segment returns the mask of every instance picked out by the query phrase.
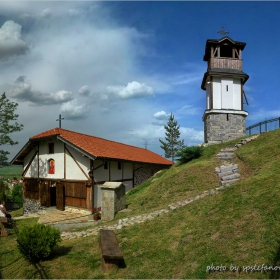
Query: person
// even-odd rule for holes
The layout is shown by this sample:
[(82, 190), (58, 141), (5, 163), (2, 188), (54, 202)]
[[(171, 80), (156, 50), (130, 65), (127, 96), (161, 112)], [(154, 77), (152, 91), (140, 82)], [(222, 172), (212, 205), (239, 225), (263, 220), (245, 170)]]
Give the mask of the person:
[(3, 216), (1, 217), (6, 217), (10, 223), (11, 221), (11, 216), (6, 210), (5, 205), (5, 201), (2, 201), (0, 205), (0, 217)]

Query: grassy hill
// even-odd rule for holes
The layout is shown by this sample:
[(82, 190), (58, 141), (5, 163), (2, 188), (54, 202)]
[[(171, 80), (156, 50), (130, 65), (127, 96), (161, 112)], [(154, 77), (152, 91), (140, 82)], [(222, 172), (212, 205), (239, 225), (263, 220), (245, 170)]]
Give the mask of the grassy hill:
[[(125, 258), (126, 268), (114, 271), (109, 275), (103, 275), (100, 270), (101, 264), (101, 259), (98, 247), (98, 237), (93, 236), (63, 241), (58, 248), (54, 257), (41, 263), (48, 278), (149, 278), (280, 278), (280, 131), (276, 130), (261, 135), (255, 140), (246, 144), (237, 150), (235, 160), (239, 165), (241, 180), (218, 194), (211, 196), (207, 196), (152, 220), (116, 231), (117, 238)], [(150, 180), (137, 189), (133, 190), (127, 198), (128, 208), (133, 210), (129, 213), (118, 213), (116, 219), (160, 209), (175, 201), (182, 200), (218, 186), (219, 182), (214, 170), (218, 163), (215, 156), (222, 147), (232, 145), (238, 141), (234, 141), (218, 145), (207, 147), (202, 157), (182, 165), (175, 164), (172, 168), (159, 174), (157, 180)], [(0, 261), (1, 277), (6, 278), (40, 278), (40, 273), (23, 259), (16, 251), (15, 236), (11, 235), (3, 245), (3, 240), (0, 246), (6, 254), (8, 261)], [(262, 266), (279, 266), (276, 270), (259, 271)], [(19, 227), (28, 221), (24, 220), (18, 223)], [(12, 272), (16, 266), (18, 272)]]

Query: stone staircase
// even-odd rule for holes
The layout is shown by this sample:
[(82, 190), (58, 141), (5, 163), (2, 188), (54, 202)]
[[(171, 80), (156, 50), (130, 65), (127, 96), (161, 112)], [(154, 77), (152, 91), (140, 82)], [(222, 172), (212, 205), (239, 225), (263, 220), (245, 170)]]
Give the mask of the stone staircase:
[(260, 135), (255, 135), (251, 137), (243, 139), (232, 147), (228, 147), (221, 149), (219, 153), (215, 156), (219, 161), (219, 166), (215, 168), (215, 170), (217, 174), (220, 179), (220, 186), (228, 186), (235, 183), (240, 180), (240, 176), (241, 176), (238, 169), (238, 164), (236, 164), (234, 159), (235, 157), (235, 152), (238, 148), (255, 139)]

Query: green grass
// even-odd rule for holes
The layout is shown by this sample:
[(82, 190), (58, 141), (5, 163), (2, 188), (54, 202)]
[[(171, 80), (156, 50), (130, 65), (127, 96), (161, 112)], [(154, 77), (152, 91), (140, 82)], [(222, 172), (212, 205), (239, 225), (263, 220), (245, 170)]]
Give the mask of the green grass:
[(22, 171), (22, 167), (20, 166), (6, 166), (8, 167), (4, 167), (0, 168), (0, 176), (3, 176), (5, 179), (17, 177), (15, 178), (21, 178)]
[[(237, 150), (235, 159), (238, 163), (243, 179), (217, 195), (205, 197), (185, 206), (151, 220), (115, 232), (125, 259), (126, 267), (113, 271), (108, 275), (103, 275), (101, 271), (101, 256), (98, 246), (98, 236), (94, 236), (62, 241), (51, 258), (41, 263), (45, 277), (70, 279), (77, 278), (89, 279), (104, 278), (120, 279), (125, 278), (137, 279), (160, 278), (226, 278), (280, 278), (280, 270), (263, 272), (253, 271), (244, 272), (244, 267), (264, 264), (272, 266), (280, 265), (280, 163), (279, 159), (280, 137), (280, 129), (260, 135), (256, 140), (246, 144)], [(157, 180), (151, 179), (127, 196), (127, 203), (131, 213), (118, 213), (115, 219), (148, 212), (166, 207), (170, 203), (198, 194), (218, 186), (218, 180), (214, 170), (217, 165), (216, 155), (221, 148), (237, 142), (238, 141), (207, 147), (202, 157), (182, 165), (176, 164), (168, 170), (157, 175)], [(39, 270), (24, 260), (17, 250), (15, 234), (0, 239), (1, 255), (6, 252), (8, 257), (0, 259), (0, 277), (5, 278), (41, 278)], [(221, 266), (226, 267), (226, 271), (206, 271), (212, 264), (216, 267)], [(26, 223), (37, 222), (32, 219), (18, 220), (19, 228)], [(239, 267), (238, 271), (231, 270), (232, 266)]]

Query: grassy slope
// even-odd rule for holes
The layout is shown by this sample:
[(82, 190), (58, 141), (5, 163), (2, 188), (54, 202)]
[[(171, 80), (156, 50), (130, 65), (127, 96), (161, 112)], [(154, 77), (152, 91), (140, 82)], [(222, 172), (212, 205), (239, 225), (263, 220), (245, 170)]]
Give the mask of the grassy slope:
[[(214, 196), (209, 196), (177, 209), (168, 214), (115, 232), (124, 255), (127, 267), (113, 272), (109, 275), (103, 276), (100, 271), (101, 261), (98, 249), (98, 238), (93, 236), (63, 242), (53, 258), (42, 263), (49, 278), (203, 278), (272, 278), (280, 276), (280, 271), (263, 273), (243, 271), (243, 266), (259, 264), (276, 265), (280, 262), (280, 194), (280, 164), (279, 160), (280, 136), (280, 130), (263, 134), (258, 138), (237, 150), (237, 158), (242, 176), (242, 180), (219, 194)], [(126, 198), (132, 213), (118, 214), (116, 219), (127, 215), (133, 215), (146, 212), (165, 207), (172, 202), (189, 197), (218, 185), (218, 181), (214, 171), (217, 162), (214, 157), (224, 144), (206, 148), (204, 156), (187, 164), (174, 166), (152, 183)], [(29, 278), (38, 277), (38, 272), (30, 265), (15, 274), (11, 272), (10, 267), (25, 261), (16, 253), (15, 244), (15, 235), (6, 238), (10, 243), (8, 248), (1, 237), (0, 249), (10, 253), (8, 262), (1, 260), (0, 266), (2, 278)], [(206, 268), (212, 264), (216, 266), (222, 265), (227, 267), (226, 271), (206, 272)], [(239, 268), (238, 272), (230, 271), (231, 264)]]

